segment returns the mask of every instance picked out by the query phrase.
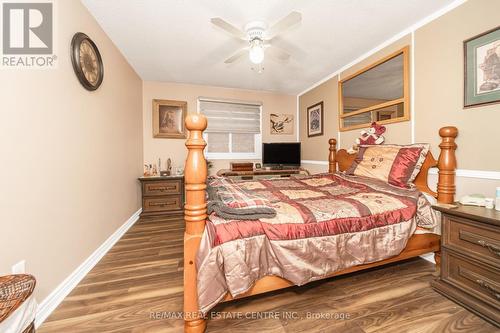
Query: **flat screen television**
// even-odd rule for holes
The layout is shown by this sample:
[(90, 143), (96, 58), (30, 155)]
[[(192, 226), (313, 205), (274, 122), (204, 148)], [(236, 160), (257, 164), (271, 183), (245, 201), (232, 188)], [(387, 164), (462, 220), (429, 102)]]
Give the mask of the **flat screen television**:
[(301, 163), (301, 148), (300, 143), (263, 143), (263, 147), (262, 151), (263, 157), (263, 166), (268, 167), (300, 167)]

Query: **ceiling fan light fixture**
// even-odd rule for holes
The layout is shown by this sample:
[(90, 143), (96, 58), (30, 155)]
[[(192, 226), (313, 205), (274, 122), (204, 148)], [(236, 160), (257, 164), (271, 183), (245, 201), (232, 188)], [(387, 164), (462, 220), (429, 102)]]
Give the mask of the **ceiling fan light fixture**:
[[(271, 47), (269, 56), (281, 62), (286, 62), (290, 57), (289, 53), (272, 46), (271, 40), (293, 26), (301, 22), (302, 17), (299, 12), (293, 11), (269, 28), (265, 22), (259, 21), (252, 21), (245, 25), (244, 29), (242, 30), (222, 19), (217, 17), (211, 19), (211, 23), (237, 38), (248, 42), (247, 46), (241, 48), (233, 55), (224, 61), (225, 65), (233, 63), (244, 56), (248, 51), (249, 59), (254, 65), (252, 69), (255, 67), (263, 69), (261, 65), (264, 60), (265, 54), (265, 49)], [(263, 72), (260, 69), (259, 73)]]
[(259, 64), (263, 62), (264, 58), (264, 47), (262, 42), (263, 41), (257, 38), (250, 42), (249, 57), (250, 61), (255, 64)]

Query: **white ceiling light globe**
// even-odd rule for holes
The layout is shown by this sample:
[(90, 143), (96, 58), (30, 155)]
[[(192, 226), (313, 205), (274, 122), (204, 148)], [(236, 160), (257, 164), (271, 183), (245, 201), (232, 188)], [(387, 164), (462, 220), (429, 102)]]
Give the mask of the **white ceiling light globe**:
[(251, 46), (249, 50), (249, 58), (251, 62), (255, 64), (259, 64), (263, 62), (264, 58), (264, 50), (260, 41), (258, 40), (254, 40), (256, 41), (253, 41)]

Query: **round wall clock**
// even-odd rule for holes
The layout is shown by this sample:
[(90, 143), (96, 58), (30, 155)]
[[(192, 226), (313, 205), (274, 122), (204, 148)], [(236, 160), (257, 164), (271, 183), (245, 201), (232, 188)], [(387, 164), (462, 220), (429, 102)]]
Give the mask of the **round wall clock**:
[(101, 56), (97, 47), (93, 41), (84, 33), (78, 32), (73, 37), (71, 44), (71, 59), (74, 70), (81, 84), (88, 90), (92, 91), (98, 89), (103, 80), (103, 74), (104, 70)]

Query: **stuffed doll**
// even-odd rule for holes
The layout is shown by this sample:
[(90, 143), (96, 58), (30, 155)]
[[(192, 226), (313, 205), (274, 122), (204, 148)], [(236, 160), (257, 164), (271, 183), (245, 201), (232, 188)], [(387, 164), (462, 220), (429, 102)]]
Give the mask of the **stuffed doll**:
[(385, 138), (381, 135), (386, 131), (386, 127), (378, 124), (374, 121), (371, 125), (371, 127), (366, 130), (364, 130), (360, 132), (361, 136), (355, 140), (357, 145), (376, 145), (384, 143)]

